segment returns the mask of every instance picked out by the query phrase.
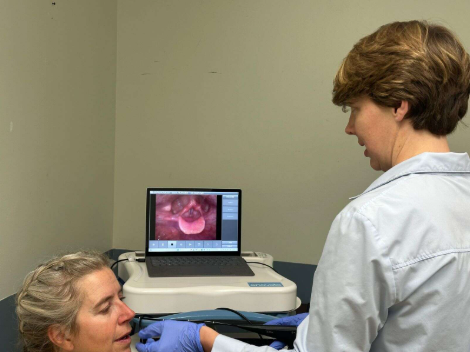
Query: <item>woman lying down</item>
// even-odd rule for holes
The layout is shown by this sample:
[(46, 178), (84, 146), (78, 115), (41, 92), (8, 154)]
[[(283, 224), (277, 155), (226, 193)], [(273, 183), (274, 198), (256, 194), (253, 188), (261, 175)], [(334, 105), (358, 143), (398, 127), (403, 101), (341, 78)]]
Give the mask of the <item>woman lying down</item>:
[(91, 352), (118, 352), (131, 351), (130, 322), (136, 314), (123, 302), (121, 288), (114, 274), (108, 267), (108, 258), (103, 254), (91, 252), (80, 252), (55, 258), (41, 265), (35, 270), (27, 275), (22, 286), (16, 297), (16, 310), (19, 322), (19, 328), (24, 352), (54, 352), (58, 351)]
[[(123, 302), (122, 289), (113, 272), (108, 266), (108, 259), (105, 255), (95, 252), (79, 252), (54, 258), (43, 264), (27, 275), (16, 297), (16, 308), (23, 352), (131, 352), (131, 328), (130, 323), (136, 314)], [(218, 333), (203, 324), (167, 320), (156, 322), (139, 331), (139, 337), (147, 340), (146, 344), (137, 343), (135, 347), (140, 352), (210, 352)], [(283, 318), (272, 320), (270, 324), (280, 324)], [(161, 336), (157, 342), (150, 337)], [(163, 337), (163, 330), (168, 331)], [(207, 336), (206, 340), (200, 336)]]

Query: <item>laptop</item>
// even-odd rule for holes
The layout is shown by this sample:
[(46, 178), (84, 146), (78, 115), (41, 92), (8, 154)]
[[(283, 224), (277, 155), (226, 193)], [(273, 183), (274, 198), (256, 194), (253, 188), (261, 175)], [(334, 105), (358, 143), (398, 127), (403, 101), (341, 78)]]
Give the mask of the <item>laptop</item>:
[(225, 276), (254, 276), (253, 272), (241, 255), (241, 189), (159, 188), (147, 188), (146, 244), (146, 264), (149, 277)]

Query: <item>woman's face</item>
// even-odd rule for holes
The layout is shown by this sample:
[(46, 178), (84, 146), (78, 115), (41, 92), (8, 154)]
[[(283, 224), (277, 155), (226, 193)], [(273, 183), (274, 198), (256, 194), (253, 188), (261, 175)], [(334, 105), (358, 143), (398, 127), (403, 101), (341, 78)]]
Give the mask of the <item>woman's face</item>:
[(108, 267), (104, 269), (88, 274), (79, 281), (77, 285), (83, 296), (83, 302), (77, 316), (77, 322), (78, 332), (72, 337), (73, 351), (78, 352), (118, 352), (131, 351), (130, 346), (131, 341), (129, 336), (131, 329), (129, 322), (136, 315), (123, 301), (121, 288), (112, 271)]
[(363, 97), (356, 100), (350, 105), (351, 113), (345, 132), (350, 135), (354, 135), (358, 137), (358, 142), (361, 146), (365, 146), (364, 156), (370, 158), (370, 165), (375, 170), (379, 170), (386, 171), (393, 166), (394, 151), (399, 129), (399, 122), (394, 116), (393, 112), (394, 108), (383, 107), (376, 104), (368, 97)]

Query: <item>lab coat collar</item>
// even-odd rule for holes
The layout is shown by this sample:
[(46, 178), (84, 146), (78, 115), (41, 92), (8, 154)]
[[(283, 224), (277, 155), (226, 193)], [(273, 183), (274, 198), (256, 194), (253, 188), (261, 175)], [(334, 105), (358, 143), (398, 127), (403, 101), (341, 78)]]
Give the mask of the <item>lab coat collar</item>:
[(425, 152), (404, 161), (396, 165), (384, 173), (369, 186), (364, 192), (359, 195), (349, 198), (351, 200), (355, 199), (367, 193), (393, 181), (399, 178), (412, 174), (439, 173), (470, 173), (470, 159), (467, 153), (433, 153)]

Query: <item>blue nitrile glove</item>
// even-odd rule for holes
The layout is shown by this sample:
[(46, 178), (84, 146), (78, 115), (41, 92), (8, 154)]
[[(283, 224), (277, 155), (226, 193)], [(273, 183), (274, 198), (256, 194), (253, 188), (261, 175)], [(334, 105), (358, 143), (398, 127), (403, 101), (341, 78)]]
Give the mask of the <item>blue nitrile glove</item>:
[[(148, 341), (144, 344), (140, 343), (136, 343), (136, 349), (140, 352), (204, 352), (200, 340), (200, 328), (206, 324), (198, 324), (194, 323), (169, 320), (165, 320), (163, 321), (158, 321), (139, 331), (139, 337)], [(151, 337), (157, 337), (161, 336), (159, 341), (154, 341)]]
[[(308, 313), (302, 313), (300, 314), (281, 318), (272, 320), (264, 324), (265, 325), (280, 325), (295, 326), (299, 326), (302, 321), (308, 316)], [(278, 350), (279, 350), (286, 346), (286, 344), (280, 341), (274, 341), (274, 342), (270, 344), (270, 347), (274, 348)]]

